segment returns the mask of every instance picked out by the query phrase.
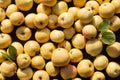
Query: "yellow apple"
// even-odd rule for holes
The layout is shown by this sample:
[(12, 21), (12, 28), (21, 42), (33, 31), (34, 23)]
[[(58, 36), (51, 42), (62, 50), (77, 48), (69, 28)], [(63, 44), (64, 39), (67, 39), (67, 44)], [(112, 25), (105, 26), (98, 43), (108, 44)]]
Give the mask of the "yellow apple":
[(21, 11), (26, 11), (30, 10), (33, 6), (33, 0), (15, 0), (15, 4), (17, 5), (18, 9), (23, 10)]
[(47, 28), (43, 28), (45, 29), (37, 30), (35, 33), (35, 40), (40, 43), (44, 43), (49, 41), (50, 39), (50, 30)]
[(55, 6), (52, 7), (52, 12), (57, 15), (59, 15), (64, 12), (67, 12), (68, 10), (68, 6), (66, 2), (64, 1), (60, 1), (58, 2), (57, 2)]
[(23, 23), (25, 19), (23, 18), (25, 18), (23, 13), (21, 12), (15, 12), (11, 13), (11, 14), (9, 18), (13, 25), (18, 26), (20, 26), (22, 23), (23, 25)]
[(51, 8), (41, 3), (39, 4), (38, 5), (36, 9), (37, 13), (44, 13), (48, 15), (52, 14), (51, 13)]
[(34, 22), (35, 27), (39, 28), (37, 29), (42, 29), (46, 27), (48, 24), (48, 18), (47, 14), (43, 13), (39, 13), (35, 15)]
[(87, 0), (73, 0), (73, 2), (74, 6), (81, 7), (83, 7), (85, 4)]
[(56, 48), (54, 44), (51, 42), (47, 42), (43, 44), (40, 49), (40, 53), (43, 58), (47, 60), (50, 60), (53, 52)]
[(88, 59), (84, 59), (82, 60), (78, 63), (77, 68), (78, 73), (81, 77), (86, 78), (91, 77), (94, 73), (94, 66), (92, 62)]
[(10, 5), (12, 1), (13, 0), (1, 0), (0, 3), (0, 7), (3, 8), (7, 8), (9, 4)]
[(65, 65), (69, 64), (70, 60), (70, 55), (69, 55), (67, 50), (63, 48), (56, 48), (53, 52), (51, 58), (52, 63), (53, 61), (54, 66), (59, 67), (65, 66)]
[(3, 52), (5, 54), (7, 54), (6, 50), (4, 49), (0, 49), (0, 63), (1, 63), (6, 60), (5, 59), (3, 56)]
[(35, 15), (37, 14), (34, 13), (30, 13), (26, 15), (25, 18), (25, 25), (30, 28), (35, 28), (34, 21)]
[(57, 0), (40, 0), (40, 2), (47, 6), (52, 7), (57, 3)]
[(12, 39), (10, 35), (8, 34), (0, 33), (0, 49), (6, 48), (12, 43)]
[(11, 17), (10, 16), (13, 12), (17, 12), (18, 10), (18, 9), (17, 5), (13, 4), (11, 4), (7, 7), (6, 12), (7, 17)]
[(85, 47), (86, 41), (85, 37), (81, 34), (80, 33), (76, 33), (78, 34), (75, 34), (71, 40), (73, 42), (71, 42), (73, 46), (74, 47), (78, 49), (83, 49)]
[(59, 30), (55, 29), (57, 30), (52, 30), (50, 34), (50, 38), (52, 42), (60, 43), (60, 42), (64, 41), (65, 35), (63, 31), (61, 30)]
[(16, 33), (15, 33), (18, 39), (23, 40), (21, 41), (26, 41), (30, 39), (32, 35), (32, 33), (31, 29), (26, 26), (21, 26), (16, 29)]
[(14, 27), (9, 19), (5, 19), (1, 21), (1, 25), (0, 29), (1, 27), (1, 32), (6, 33), (11, 33), (13, 31)]
[(76, 32), (81, 32), (83, 28), (83, 24), (82, 24), (81, 20), (76, 20), (74, 23), (74, 28)]
[(95, 72), (94, 73), (91, 77), (90, 80), (106, 80), (106, 78), (104, 74), (102, 73), (104, 72), (97, 71)]
[(115, 7), (115, 13), (119, 14), (120, 12), (120, 0), (112, 0), (111, 2)]

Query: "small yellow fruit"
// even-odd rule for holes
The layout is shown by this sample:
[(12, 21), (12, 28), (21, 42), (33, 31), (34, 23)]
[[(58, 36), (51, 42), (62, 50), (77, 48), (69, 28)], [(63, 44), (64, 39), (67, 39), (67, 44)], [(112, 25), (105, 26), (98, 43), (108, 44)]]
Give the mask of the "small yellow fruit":
[(104, 74), (101, 72), (98, 71), (94, 72), (94, 73), (91, 78), (90, 80), (105, 80), (106, 78)]
[(40, 0), (40, 2), (47, 6), (52, 7), (57, 3), (57, 0)]
[(106, 2), (110, 2), (110, 0), (95, 0), (100, 4), (102, 4)]
[(115, 13), (120, 13), (120, 0), (112, 0), (111, 2), (115, 7)]
[(0, 7), (3, 8), (7, 8), (9, 4), (10, 5), (12, 1), (13, 0), (0, 0)]
[(101, 4), (99, 8), (99, 15), (103, 18), (111, 18), (115, 13), (115, 9), (114, 5), (108, 2)]
[(89, 7), (85, 7), (80, 9), (79, 8), (78, 14), (77, 14), (79, 19), (80, 19), (83, 24), (87, 24), (91, 22), (93, 19), (93, 12), (91, 8)]
[(6, 54), (7, 54), (6, 50), (2, 49), (0, 49), (0, 63), (1, 63), (6, 59), (3, 57), (3, 53)]
[(81, 20), (77, 20), (76, 22), (75, 20), (74, 27), (76, 32), (81, 32), (83, 28), (83, 24), (82, 24)]

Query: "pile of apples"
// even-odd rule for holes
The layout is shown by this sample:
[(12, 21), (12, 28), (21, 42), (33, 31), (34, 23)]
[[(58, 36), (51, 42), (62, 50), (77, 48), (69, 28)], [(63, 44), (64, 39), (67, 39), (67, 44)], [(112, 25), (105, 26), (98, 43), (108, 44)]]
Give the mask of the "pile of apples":
[[(120, 58), (120, 42), (117, 41), (115, 33), (120, 29), (120, 18), (118, 15), (120, 12), (120, 0), (62, 0), (7, 0), (0, 0), (0, 80), (5, 80), (17, 74), (18, 80), (51, 80), (49, 79), (58, 80), (62, 79), (65, 80), (80, 80), (84, 79), (97, 80), (106, 80), (106, 75), (110, 77), (111, 79), (116, 78), (120, 76), (120, 65), (118, 62), (109, 60), (112, 58), (112, 60), (117, 59), (115, 58)], [(93, 60), (85, 57), (85, 55), (89, 55)], [(102, 72), (105, 71), (105, 73)]]

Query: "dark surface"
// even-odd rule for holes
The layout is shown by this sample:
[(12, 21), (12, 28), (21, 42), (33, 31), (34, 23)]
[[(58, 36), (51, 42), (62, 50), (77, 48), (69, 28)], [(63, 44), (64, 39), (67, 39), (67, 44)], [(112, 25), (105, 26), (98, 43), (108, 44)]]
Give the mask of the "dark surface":
[[(101, 54), (103, 54), (107, 56), (109, 60), (110, 61), (114, 61), (120, 64), (120, 57), (113, 59), (115, 58), (110, 58), (106, 53), (105, 47), (107, 46), (105, 45), (104, 44), (104, 48)], [(33, 7), (30, 11), (24, 12), (23, 11), (24, 15), (27, 15), (29, 13), (36, 13), (36, 9), (37, 3), (36, 5), (35, 2)], [(20, 41), (20, 40), (16, 38), (15, 32), (16, 28), (13, 29), (15, 30), (11, 33), (10, 34), (12, 37), (13, 41), (19, 41), (23, 44), (26, 42)], [(83, 51), (84, 59), (86, 59), (86, 58), (91, 60), (92, 62), (94, 59), (94, 57), (89, 56), (91, 55), (86, 54), (85, 50), (81, 50)], [(105, 71), (106, 70), (101, 71), (105, 74), (106, 78), (106, 80), (120, 80), (120, 76), (116, 78), (113, 79), (113, 78), (108, 77)], [(120, 42), (120, 30), (116, 32), (115, 32), (117, 39), (118, 42)], [(10, 78), (6, 78), (6, 80), (19, 80), (16, 75), (16, 73), (14, 76)], [(51, 80), (54, 79), (62, 80), (62, 77), (61, 79), (60, 75), (57, 76), (53, 78), (52, 76), (51, 79)], [(33, 37), (30, 39), (34, 39), (34, 32), (37, 30), (33, 29), (32, 28), (33, 35), (32, 33)], [(72, 6), (72, 3), (69, 3), (69, 6)], [(84, 80), (89, 80), (89, 78), (86, 79), (82, 78)], [(11, 3), (14, 3), (14, 0), (12, 0), (13, 2)], [(78, 74), (77, 77), (80, 77)], [(73, 64), (76, 65), (78, 64)], [(120, 15), (119, 16), (120, 18)], [(23, 23), (23, 25), (24, 25), (24, 24)], [(96, 70), (95, 69), (95, 71), (96, 71)]]

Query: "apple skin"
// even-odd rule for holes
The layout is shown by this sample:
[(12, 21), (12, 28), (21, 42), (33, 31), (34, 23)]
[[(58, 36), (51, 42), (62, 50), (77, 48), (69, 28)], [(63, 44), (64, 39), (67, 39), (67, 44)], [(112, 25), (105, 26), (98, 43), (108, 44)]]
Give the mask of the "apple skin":
[(11, 13), (10, 17), (9, 18), (13, 25), (18, 26), (20, 26), (22, 23), (23, 25), (23, 23), (25, 20), (24, 14), (23, 13), (18, 11), (19, 12), (15, 12)]
[(53, 7), (57, 2), (57, 0), (40, 0), (40, 2), (49, 7)]
[(0, 8), (0, 21), (4, 20), (6, 18), (6, 14), (4, 9)]
[(30, 10), (33, 6), (33, 0), (15, 0), (15, 4), (17, 5), (18, 9), (20, 9), (22, 11), (26, 11)]
[(87, 78), (92, 76), (94, 72), (94, 66), (92, 62), (88, 59), (84, 59), (80, 61), (77, 66), (77, 70), (79, 75), (84, 78)]
[(56, 3), (52, 8), (52, 12), (57, 15), (59, 15), (64, 12), (67, 12), (68, 10), (68, 6), (66, 2), (64, 1), (60, 1)]
[(38, 70), (34, 72), (32, 80), (42, 80), (40, 79), (45, 80), (50, 80), (50, 77), (48, 73), (44, 70)]
[(69, 64), (65, 66), (60, 68), (60, 74), (63, 79), (66, 80), (74, 78), (77, 74), (77, 70), (75, 66), (70, 64)]
[(47, 60), (50, 60), (53, 52), (56, 48), (54, 44), (51, 42), (47, 42), (43, 44), (40, 49), (40, 53), (43, 58)]
[(31, 79), (33, 75), (33, 71), (31, 67), (28, 67), (23, 69), (19, 68), (18, 67), (17, 74), (18, 78), (21, 80), (30, 80)]
[(50, 61), (46, 63), (45, 69), (50, 76), (54, 77), (58, 75), (60, 71), (58, 67), (55, 67), (52, 61)]
[(37, 41), (33, 40), (31, 40), (27, 41), (24, 45), (24, 52), (30, 56), (32, 57), (36, 55), (37, 54), (39, 54), (40, 49), (40, 45)]
[(6, 12), (7, 17), (11, 17), (9, 16), (14, 12), (15, 12), (19, 11), (17, 5), (13, 4), (11, 4), (7, 7)]
[[(68, 12), (64, 12), (60, 14), (58, 18), (58, 24), (63, 28), (69, 28), (73, 25), (74, 21), (74, 17), (72, 13)], [(69, 18), (68, 19), (68, 17), (69, 17)]]
[(106, 78), (104, 74), (105, 73), (99, 72), (101, 71), (98, 71), (94, 72), (94, 73), (90, 79), (91, 80), (105, 80)]
[(1, 0), (0, 3), (0, 7), (2, 8), (6, 8), (11, 4), (12, 0)]
[(106, 69), (106, 71), (107, 75), (112, 78), (116, 78), (116, 77), (120, 76), (120, 64), (116, 62), (112, 62), (114, 61), (110, 62), (109, 63)]
[(6, 48), (12, 43), (12, 39), (10, 35), (8, 34), (0, 33), (0, 49)]
[(53, 52), (51, 58), (52, 63), (53, 61), (54, 66), (59, 67), (65, 66), (65, 65), (69, 64), (70, 60), (70, 55), (69, 55), (67, 50), (63, 48), (56, 48)]
[(5, 61), (1, 63), (0, 67), (0, 71), (3, 76), (7, 77), (11, 77), (16, 73), (17, 67), (16, 63), (11, 61), (5, 60)]
[(0, 62), (1, 64), (4, 60), (5, 62), (5, 59), (2, 54), (5, 53), (3, 54), (7, 54), (7, 51), (4, 49), (0, 49)]
[(16, 29), (16, 33), (15, 33), (18, 39), (20, 39), (22, 41), (26, 41), (30, 39), (32, 35), (32, 33), (31, 29), (26, 26), (21, 26)]
[(1, 28), (0, 26), (1, 32), (6, 33), (11, 33), (13, 31), (14, 27), (9, 19), (5, 19), (1, 21)]
[(18, 55), (16, 61), (17, 59), (17, 65), (20, 66), (18, 67), (22, 69), (25, 68), (29, 67), (31, 63), (31, 59), (29, 55), (27, 54), (20, 54)]
[(45, 61), (42, 56), (34, 56), (31, 60), (31, 66), (36, 69), (43, 69), (45, 65)]

